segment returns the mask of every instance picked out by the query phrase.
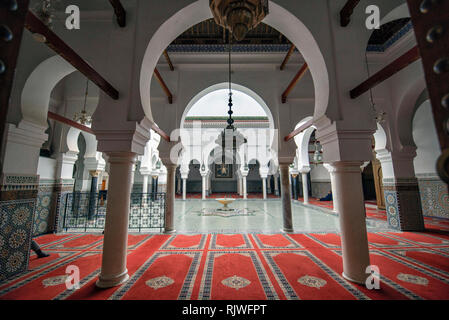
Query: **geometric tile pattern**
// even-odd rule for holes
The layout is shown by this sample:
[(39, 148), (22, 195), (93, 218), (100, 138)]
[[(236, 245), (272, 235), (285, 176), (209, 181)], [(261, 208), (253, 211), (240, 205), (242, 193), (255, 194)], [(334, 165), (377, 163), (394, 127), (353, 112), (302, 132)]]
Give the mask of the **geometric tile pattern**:
[(438, 179), (426, 179), (422, 178), (424, 179), (419, 179), (419, 187), (420, 193), (423, 212), (424, 216), (431, 216), (445, 218), (449, 218), (449, 197), (448, 188), (445, 183)]
[(24, 200), (0, 201), (0, 283), (12, 276), (26, 271), (28, 265), (29, 253), (31, 242), (31, 232), (33, 225), (33, 218), (35, 203), (35, 199), (28, 199)]
[(385, 179), (384, 182), (384, 191), (386, 207), (389, 225), (395, 229), (405, 231), (419, 231), (424, 230), (424, 223), (420, 196), (417, 179), (413, 178), (414, 179), (404, 179), (392, 181)]
[(51, 220), (52, 206), (54, 203), (54, 198), (53, 187), (41, 186), (40, 185), (36, 201), (36, 211), (34, 217), (34, 225), (33, 236), (36, 236), (48, 233), (52, 225)]

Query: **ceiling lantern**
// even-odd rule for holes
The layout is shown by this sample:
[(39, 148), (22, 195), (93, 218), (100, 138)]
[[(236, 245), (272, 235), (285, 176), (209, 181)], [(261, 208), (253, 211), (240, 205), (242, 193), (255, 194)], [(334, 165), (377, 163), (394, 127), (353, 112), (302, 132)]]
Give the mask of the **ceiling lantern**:
[(216, 23), (230, 30), (236, 40), (239, 41), (243, 40), (248, 32), (256, 27), (269, 13), (268, 6), (268, 0), (210, 0), (210, 7), (214, 16)]

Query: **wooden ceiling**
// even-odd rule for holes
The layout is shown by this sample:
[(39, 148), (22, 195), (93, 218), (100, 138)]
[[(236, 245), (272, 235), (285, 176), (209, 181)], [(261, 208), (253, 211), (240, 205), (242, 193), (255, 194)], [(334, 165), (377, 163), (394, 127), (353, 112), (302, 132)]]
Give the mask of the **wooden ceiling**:
[[(192, 27), (180, 35), (172, 44), (179, 45), (222, 45), (228, 43), (228, 31), (215, 23), (214, 19), (211, 18), (200, 23)], [(288, 39), (275, 29), (261, 22), (255, 29), (251, 30), (243, 41), (237, 42), (240, 44), (289, 44)]]
[[(172, 42), (173, 45), (222, 45), (228, 43), (228, 32), (223, 28), (215, 23), (214, 19), (211, 18), (200, 23), (190, 28), (180, 35), (177, 39)], [(289, 40), (282, 34), (280, 32), (264, 23), (261, 23), (259, 26), (249, 32), (246, 38), (242, 41), (237, 43), (241, 44), (262, 45), (266, 44), (279, 45), (290, 44)], [(410, 22), (410, 18), (405, 18), (403, 19), (399, 19), (383, 25), (379, 30), (375, 30), (370, 38), (369, 45), (383, 45), (406, 25)]]
[(383, 45), (398, 32), (405, 26), (410, 22), (410, 18), (402, 18), (404, 19), (400, 19), (392, 21), (381, 26), (379, 30), (375, 30), (372, 35), (369, 41), (369, 45)]

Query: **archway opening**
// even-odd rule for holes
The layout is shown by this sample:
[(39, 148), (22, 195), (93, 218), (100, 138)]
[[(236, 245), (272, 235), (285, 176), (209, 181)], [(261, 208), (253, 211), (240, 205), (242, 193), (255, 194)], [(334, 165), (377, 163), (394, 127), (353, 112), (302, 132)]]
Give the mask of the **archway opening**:
[[(270, 9), (270, 13), (263, 22), (278, 30), (296, 46), (303, 56), (308, 65), (313, 79), (315, 95), (315, 99), (314, 118), (318, 118), (326, 114), (330, 93), (329, 76), (323, 55), (314, 37), (310, 31), (298, 18), (288, 11), (272, 1), (269, 1)], [(209, 8), (208, 0), (198, 0), (179, 11), (164, 23), (153, 36), (148, 45), (142, 63), (140, 78), (140, 92), (143, 109), (148, 119), (157, 121), (159, 119), (154, 119), (151, 109), (151, 81), (153, 72), (161, 55), (168, 45), (187, 29), (205, 20), (212, 18), (212, 14)]]
[[(241, 196), (241, 191), (239, 185), (240, 174), (239, 169), (249, 164), (248, 159), (254, 159), (267, 166), (271, 156), (269, 151), (271, 147), (274, 122), (268, 106), (252, 91), (241, 86), (235, 85), (233, 91), (234, 112), (233, 117), (235, 121), (234, 125), (237, 130), (247, 142), (232, 155), (226, 153), (224, 164), (223, 161), (221, 135), (226, 126), (228, 108), (227, 101), (229, 92), (225, 83), (213, 86), (199, 93), (187, 106), (182, 117), (181, 128), (181, 139), (183, 146), (182, 163), (187, 163), (197, 158), (201, 165), (205, 165), (210, 192), (235, 197)], [(262, 187), (249, 188), (248, 192), (262, 193)], [(258, 177), (259, 185), (263, 184), (259, 176)], [(262, 135), (265, 139), (260, 138)]]

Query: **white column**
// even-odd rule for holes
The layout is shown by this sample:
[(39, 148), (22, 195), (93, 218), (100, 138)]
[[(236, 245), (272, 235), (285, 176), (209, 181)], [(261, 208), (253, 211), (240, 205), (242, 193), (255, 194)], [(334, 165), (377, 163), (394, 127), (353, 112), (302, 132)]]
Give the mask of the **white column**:
[(182, 189), (182, 199), (185, 200), (186, 200), (186, 189), (187, 185), (186, 184), (187, 180), (186, 178), (182, 178), (182, 184), (183, 182)]
[(302, 175), (303, 194), (303, 200), (304, 204), (309, 204), (309, 198), (308, 181), (308, 174), (306, 173), (301, 173)]
[(343, 275), (346, 279), (360, 284), (364, 284), (368, 275), (365, 272), (370, 263), (366, 224), (365, 209), (360, 165), (361, 167), (362, 162), (354, 161), (356, 162), (338, 162), (332, 163), (335, 186), (337, 192), (334, 196), (337, 200), (337, 211), (339, 212), (343, 261)]
[(304, 204), (309, 204), (309, 198), (308, 179), (308, 174), (310, 171), (311, 170), (309, 166), (302, 166), (299, 171), (300, 172), (302, 177), (303, 195), (303, 200)]
[(245, 176), (242, 177), (243, 191), (243, 198), (246, 199), (247, 199), (247, 177)]
[(174, 222), (174, 212), (175, 190), (175, 178), (177, 165), (169, 163), (171, 164), (164, 164), (167, 170), (166, 198), (166, 211), (165, 218), (166, 216), (165, 227), (165, 233), (175, 233)]
[(334, 167), (332, 165), (325, 163), (324, 166), (328, 171), (330, 173), (331, 183), (332, 194), (333, 204), (333, 211), (337, 213), (338, 213), (337, 209), (338, 207), (338, 191), (336, 187), (335, 174), (334, 176), (335, 171)]
[(128, 221), (130, 205), (131, 182), (132, 166), (134, 166), (136, 154), (127, 152), (116, 152), (112, 153), (108, 153), (110, 166), (110, 171), (108, 195), (107, 210), (104, 235), (102, 262), (101, 272), (99, 278), (96, 283), (97, 287), (104, 288), (110, 288), (121, 284), (129, 279), (128, 272), (126, 267), (128, 234)]
[(180, 170), (182, 181), (182, 199), (185, 200), (186, 200), (187, 188), (187, 182), (189, 171), (187, 166), (183, 165), (182, 164)]
[(241, 179), (239, 175), (237, 175), (237, 192), (240, 196), (241, 194)]
[(208, 195), (212, 194), (212, 173), (213, 172), (209, 171), (208, 180)]
[(272, 176), (270, 174), (267, 178), (267, 193), (270, 194), (272, 193), (271, 186), (271, 180)]
[(143, 175), (143, 184), (142, 193), (147, 194), (148, 192), (148, 187), (149, 175)]
[(274, 176), (274, 181), (275, 195), (278, 196), (279, 196), (279, 183), (278, 179), (279, 175), (277, 174), (275, 175)]
[(207, 173), (205, 172), (201, 172), (202, 180), (202, 199), (205, 200), (207, 196), (206, 195), (206, 187), (207, 187), (206, 185), (207, 181), (206, 183)]
[(206, 177), (206, 196), (209, 196), (210, 195), (211, 185), (211, 178), (210, 171), (209, 171)]
[(293, 232), (292, 210), (291, 205), (291, 196), (290, 181), (289, 164), (280, 164), (281, 178), (281, 185), (282, 183), (281, 190), (282, 205), (283, 221), (283, 232)]
[(263, 192), (263, 199), (266, 200), (267, 198), (267, 178), (265, 177), (262, 178)]

